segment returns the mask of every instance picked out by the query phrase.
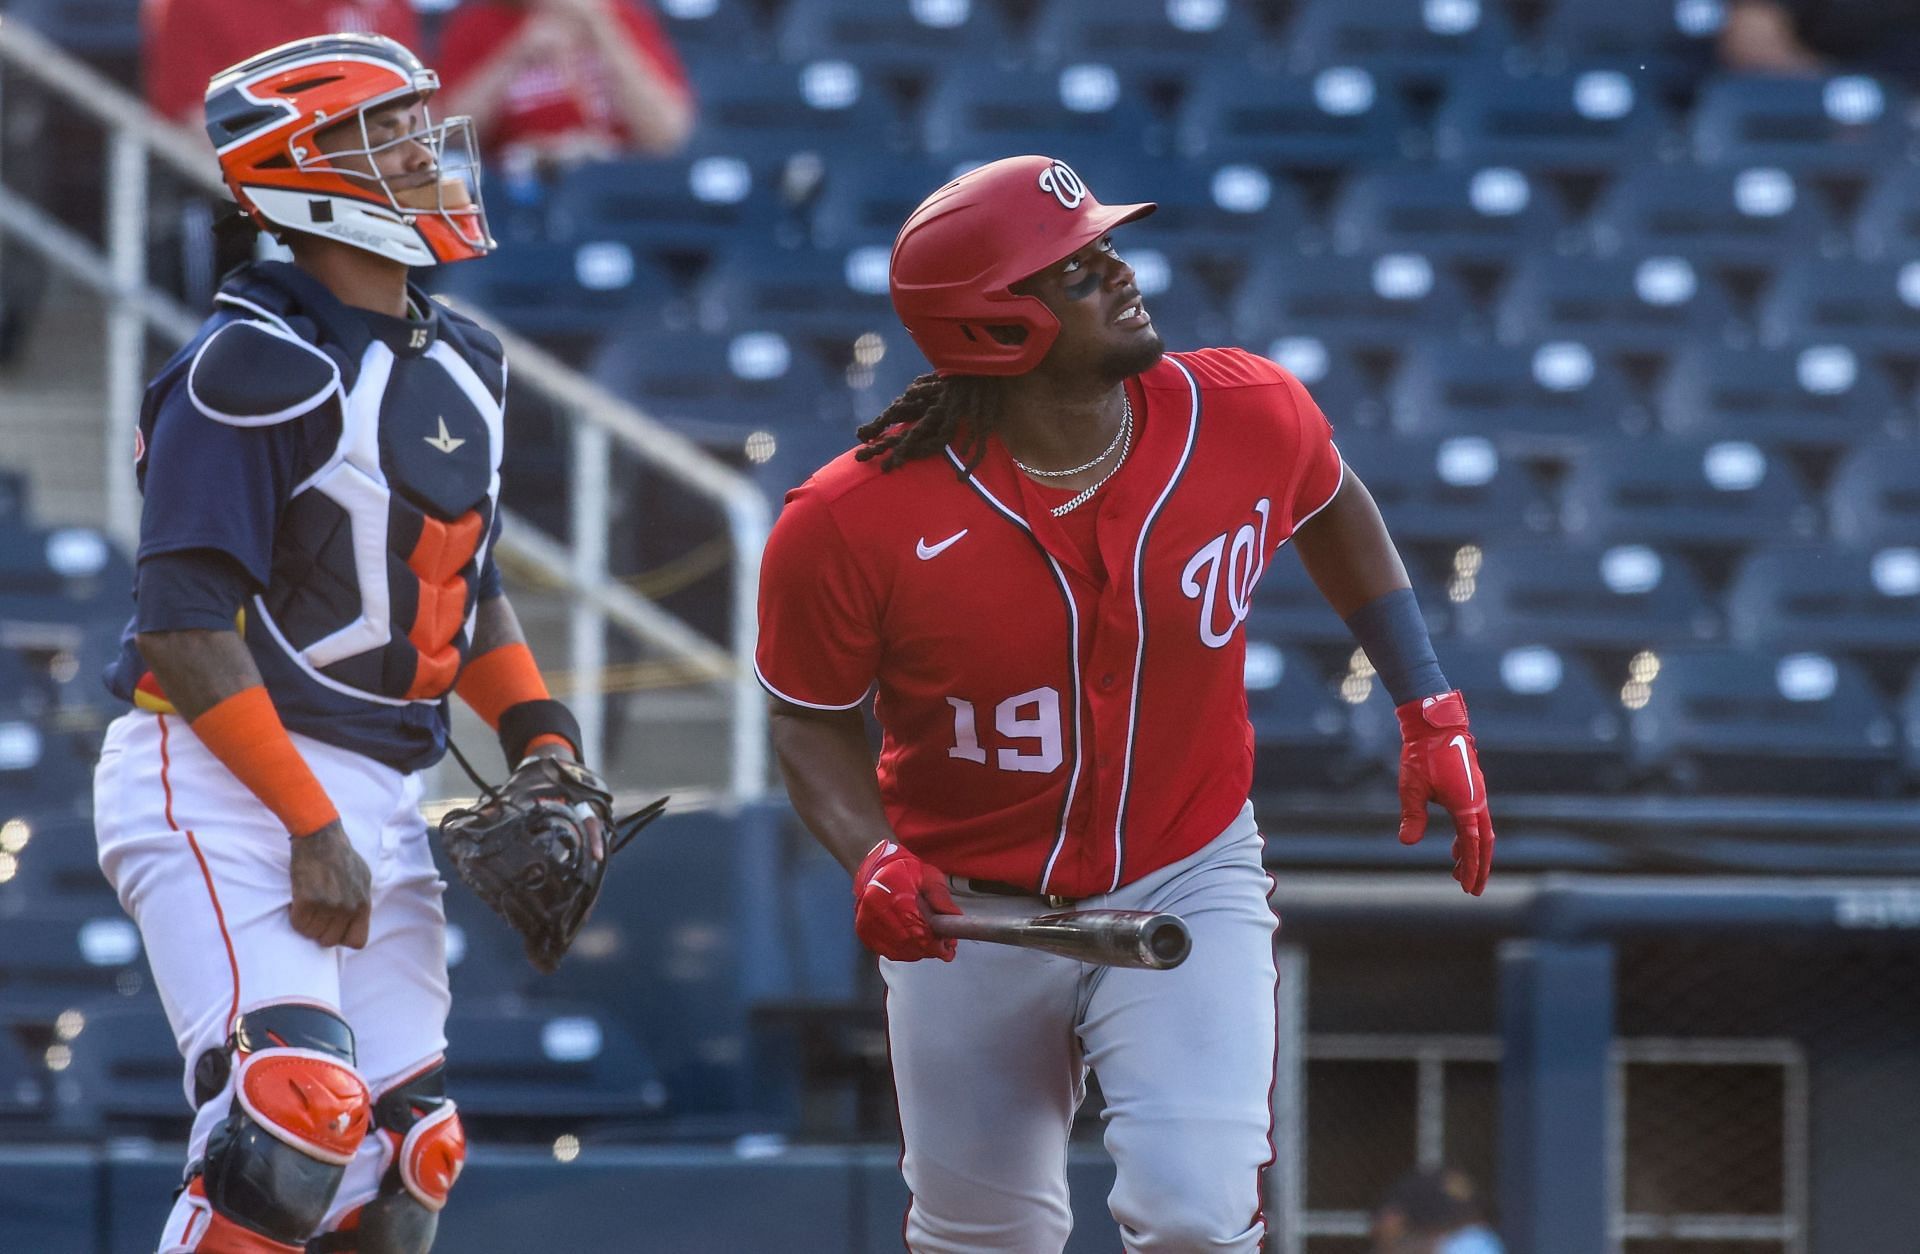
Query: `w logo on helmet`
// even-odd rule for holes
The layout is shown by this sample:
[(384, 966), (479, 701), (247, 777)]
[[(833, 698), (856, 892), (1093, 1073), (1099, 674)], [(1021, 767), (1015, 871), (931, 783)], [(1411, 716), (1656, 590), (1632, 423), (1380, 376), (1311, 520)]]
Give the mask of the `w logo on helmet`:
[(1063, 162), (1057, 160), (1039, 174), (1038, 185), (1041, 189), (1053, 195), (1063, 207), (1069, 210), (1076, 209), (1086, 198), (1088, 193), (1085, 185), (1075, 171)]

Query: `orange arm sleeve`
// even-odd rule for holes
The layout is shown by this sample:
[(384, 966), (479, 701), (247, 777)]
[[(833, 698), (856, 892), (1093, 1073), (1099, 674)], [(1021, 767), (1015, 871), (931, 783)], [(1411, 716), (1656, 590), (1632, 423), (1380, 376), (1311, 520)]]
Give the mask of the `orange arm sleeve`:
[(300, 755), (263, 686), (255, 685), (225, 698), (191, 721), (190, 726), (203, 743), (260, 801), (279, 818), (293, 837), (308, 836), (338, 819), (338, 811)]
[[(457, 681), (456, 692), (491, 729), (498, 730), (501, 717), (511, 707), (526, 701), (549, 700), (550, 694), (529, 647), (523, 642), (516, 641), (493, 649), (468, 661)], [(555, 734), (543, 734), (527, 742), (526, 749), (533, 750), (549, 744), (574, 749), (565, 737)]]

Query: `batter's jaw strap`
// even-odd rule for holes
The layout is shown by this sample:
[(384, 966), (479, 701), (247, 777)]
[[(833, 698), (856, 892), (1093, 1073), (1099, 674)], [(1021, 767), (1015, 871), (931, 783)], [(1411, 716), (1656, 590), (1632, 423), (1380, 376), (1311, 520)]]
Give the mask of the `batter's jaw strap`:
[(330, 1008), (306, 1003), (273, 1003), (246, 1012), (236, 1021), (229, 1054), (239, 1061), (232, 1074), (232, 1104), (227, 1120), (214, 1130), (198, 1174), (188, 1188), (206, 1199), (214, 1222), (195, 1249), (213, 1254), (252, 1254), (256, 1251), (302, 1250), (332, 1204), (347, 1165), (358, 1151), (372, 1123), (371, 1093), (355, 1068), (351, 1029)]

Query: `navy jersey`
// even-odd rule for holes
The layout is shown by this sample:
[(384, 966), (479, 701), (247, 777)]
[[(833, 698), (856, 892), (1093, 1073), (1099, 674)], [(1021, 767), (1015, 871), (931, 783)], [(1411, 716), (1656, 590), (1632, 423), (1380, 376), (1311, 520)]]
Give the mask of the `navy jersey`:
[[(236, 623), (288, 728), (410, 772), (432, 764), (445, 751), (446, 700), (469, 651), (476, 605), (500, 590), (492, 549), (497, 536), (505, 367), (498, 340), (476, 325), (412, 291), (420, 319), (393, 318), (344, 305), (316, 280), (290, 264), (257, 262), (234, 273), (215, 298), (216, 313), (148, 385), (135, 455), (144, 499), (138, 562), (169, 555), (208, 555), (244, 573), (249, 592)], [(136, 629), (160, 629), (137, 611), (107, 682), (112, 693), (147, 709), (171, 708), (131, 639)]]

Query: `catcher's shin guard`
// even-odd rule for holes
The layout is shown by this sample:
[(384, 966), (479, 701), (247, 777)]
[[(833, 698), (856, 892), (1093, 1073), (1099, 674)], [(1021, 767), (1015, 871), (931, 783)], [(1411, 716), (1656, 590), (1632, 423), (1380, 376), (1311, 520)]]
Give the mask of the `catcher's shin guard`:
[(429, 1068), (385, 1091), (374, 1104), (374, 1127), (392, 1151), (392, 1163), (382, 1181), (378, 1195), (354, 1213), (346, 1228), (313, 1242), (308, 1254), (428, 1254), (436, 1235), (438, 1215), (460, 1173), (465, 1157), (465, 1135), (454, 1103), (445, 1093), (443, 1062), (436, 1060)]
[(367, 1133), (372, 1118), (371, 1094), (355, 1069), (352, 1031), (332, 1010), (306, 1003), (275, 1003), (245, 1013), (236, 1023), (229, 1054), (235, 1060), (232, 1107), (227, 1121), (215, 1129), (189, 1192), (206, 1198), (211, 1224), (190, 1248), (204, 1254), (277, 1254), (300, 1250), (327, 1213), (347, 1166)]

